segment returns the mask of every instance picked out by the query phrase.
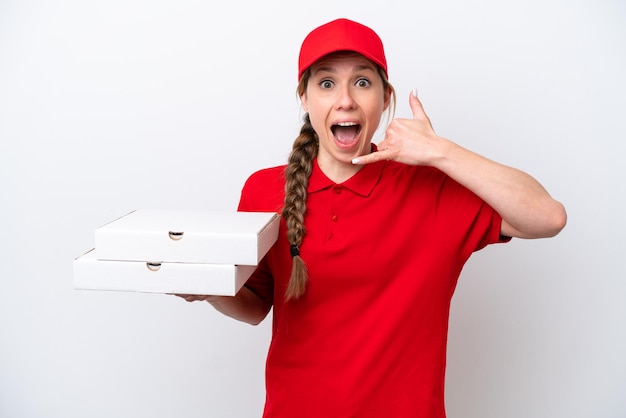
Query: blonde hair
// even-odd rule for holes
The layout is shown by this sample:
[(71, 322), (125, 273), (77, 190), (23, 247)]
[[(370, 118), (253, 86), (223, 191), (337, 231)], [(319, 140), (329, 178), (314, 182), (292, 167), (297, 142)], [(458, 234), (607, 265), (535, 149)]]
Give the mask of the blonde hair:
[[(285, 300), (298, 299), (304, 295), (308, 280), (308, 275), (306, 265), (300, 254), (300, 247), (306, 233), (304, 225), (304, 217), (306, 210), (307, 190), (309, 178), (311, 174), (314, 160), (318, 153), (319, 145), (319, 138), (314, 130), (307, 112), (303, 118), (303, 123), (299, 135), (294, 142), (285, 172), (286, 181), (285, 188), (285, 199), (282, 211), (282, 215), (285, 220), (287, 228), (287, 238), (290, 244), (290, 250), (292, 257), (292, 267), (291, 276), (285, 294)], [(383, 82), (383, 88), (390, 91), (392, 100), (388, 110), (390, 115), (395, 111), (395, 91), (387, 80), (385, 73), (381, 68), (377, 67)], [(311, 72), (309, 67), (303, 74), (298, 85), (297, 91), (298, 97), (304, 96)]]

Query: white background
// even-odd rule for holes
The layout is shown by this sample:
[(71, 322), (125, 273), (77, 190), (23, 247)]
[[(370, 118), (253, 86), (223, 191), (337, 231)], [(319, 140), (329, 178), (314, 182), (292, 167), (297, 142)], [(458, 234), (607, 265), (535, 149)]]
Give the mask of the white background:
[(489, 157), (530, 172), (567, 206), (570, 221), (557, 238), (489, 247), (472, 257), (461, 278), (451, 312), (447, 397), (449, 418), (626, 417), (626, 288), (624, 268), (624, 173), (626, 95), (626, 6), (620, 0), (435, 1), (270, 1), (0, 0), (0, 416), (9, 418), (130, 417), (260, 417), (264, 398), (263, 371), (271, 321), (254, 328), (221, 316), (209, 306), (164, 295), (72, 290), (72, 260), (93, 246), (93, 229), (135, 208), (235, 209), (242, 183), (253, 170), (284, 162), (299, 128), (302, 111), (295, 96), (297, 55), (300, 43), (311, 28), (337, 17), (350, 17), (374, 28), (386, 44), (391, 80), (398, 92), (398, 117), (409, 117), (408, 93), (415, 86), (438, 133)]

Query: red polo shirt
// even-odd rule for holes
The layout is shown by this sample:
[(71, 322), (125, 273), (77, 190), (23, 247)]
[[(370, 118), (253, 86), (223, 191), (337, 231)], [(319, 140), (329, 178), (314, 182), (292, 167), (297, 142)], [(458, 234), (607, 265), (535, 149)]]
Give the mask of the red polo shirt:
[[(308, 268), (309, 282), (303, 299), (284, 303), (284, 294), (291, 270), (291, 258), (283, 220), (277, 243), (269, 252), (247, 285), (260, 296), (273, 299), (273, 333), (266, 365), (266, 418), (387, 417), (435, 418), (444, 417), (444, 381), (449, 310), (457, 279), (465, 262), (472, 253), (490, 243), (500, 242), (501, 217), (478, 197), (438, 170), (431, 167), (414, 167), (388, 161), (366, 165), (354, 176), (342, 184), (335, 184), (323, 174), (316, 162), (309, 183), (305, 220), (306, 234), (300, 249)], [(280, 211), (284, 196), (284, 166), (257, 171), (248, 179), (243, 189), (239, 209), (243, 211)]]

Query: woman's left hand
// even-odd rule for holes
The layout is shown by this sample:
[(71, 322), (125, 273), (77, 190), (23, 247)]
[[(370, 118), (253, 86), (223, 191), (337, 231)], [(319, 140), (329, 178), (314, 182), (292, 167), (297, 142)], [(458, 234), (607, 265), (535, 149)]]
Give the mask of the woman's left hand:
[(392, 160), (409, 165), (433, 165), (443, 152), (447, 141), (437, 136), (428, 117), (425, 112), (421, 103), (413, 91), (409, 97), (409, 102), (413, 115), (412, 119), (397, 118), (390, 123), (386, 131), (384, 139), (377, 145), (378, 151), (354, 159), (352, 164), (365, 164), (383, 160)]

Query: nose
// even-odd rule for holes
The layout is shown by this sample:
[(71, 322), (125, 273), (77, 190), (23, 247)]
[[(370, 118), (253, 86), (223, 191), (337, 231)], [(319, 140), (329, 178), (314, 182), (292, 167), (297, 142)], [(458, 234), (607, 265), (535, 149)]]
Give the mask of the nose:
[(354, 110), (357, 106), (353, 93), (349, 85), (346, 85), (341, 88), (337, 90), (336, 105), (336, 109), (341, 110)]

